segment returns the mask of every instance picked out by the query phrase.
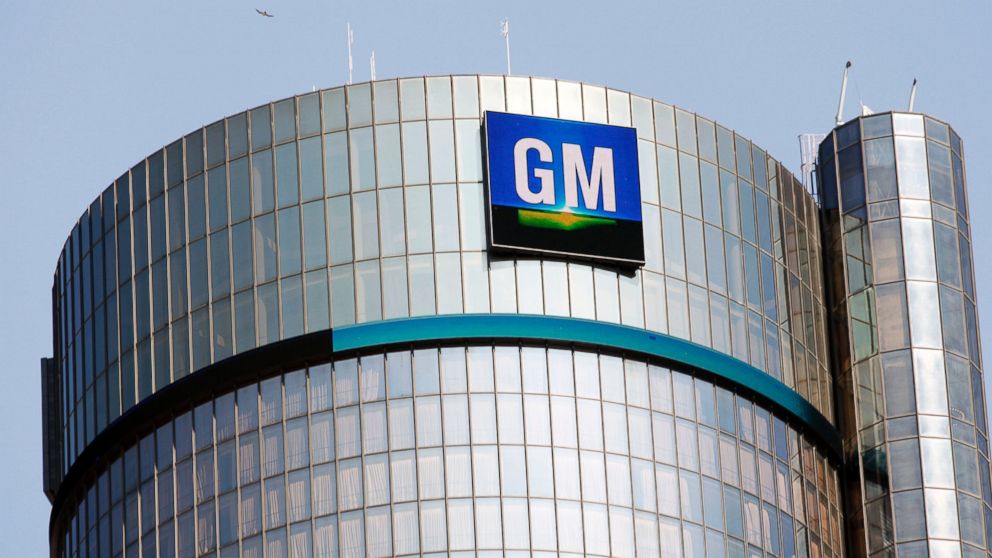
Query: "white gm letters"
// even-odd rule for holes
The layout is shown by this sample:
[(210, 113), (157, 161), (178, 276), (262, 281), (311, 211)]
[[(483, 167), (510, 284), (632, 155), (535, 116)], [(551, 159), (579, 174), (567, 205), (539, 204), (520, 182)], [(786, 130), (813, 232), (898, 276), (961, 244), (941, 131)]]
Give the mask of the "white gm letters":
[[(587, 174), (581, 146), (576, 144), (562, 143), (562, 151), (566, 207), (579, 208), (579, 189), (582, 193), (582, 203), (586, 209), (596, 210), (602, 191), (603, 211), (616, 212), (616, 203), (613, 150), (605, 147), (594, 147), (591, 172)], [(520, 199), (531, 204), (555, 205), (556, 201), (553, 170), (548, 168), (533, 168), (533, 176), (539, 180), (540, 187), (537, 191), (531, 190), (528, 163), (528, 151), (535, 150), (541, 163), (553, 163), (553, 155), (550, 147), (547, 143), (536, 138), (521, 138), (514, 146), (514, 164), (516, 192)]]

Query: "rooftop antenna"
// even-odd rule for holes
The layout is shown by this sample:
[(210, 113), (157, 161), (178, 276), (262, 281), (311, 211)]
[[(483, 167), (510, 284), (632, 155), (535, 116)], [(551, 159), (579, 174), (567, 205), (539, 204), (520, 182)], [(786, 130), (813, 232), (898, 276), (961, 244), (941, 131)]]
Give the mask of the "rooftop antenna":
[(348, 55), (348, 79), (347, 83), (352, 85), (353, 67), (352, 51), (353, 39), (353, 33), (349, 23), (347, 23), (347, 33)]
[(376, 67), (375, 54), (373, 49), (370, 59), (371, 75), (371, 80), (376, 80)]
[(507, 71), (507, 75), (511, 75), (510, 43), (509, 42), (509, 22), (508, 18), (504, 19), (500, 22), (500, 30), (505, 42), (506, 60)]
[(852, 65), (851, 61), (847, 61), (844, 71), (839, 102), (835, 123), (838, 126), (844, 123), (842, 116), (847, 85), (849, 69)]
[(917, 80), (918, 79), (914, 78), (911, 89), (911, 93), (909, 99), (908, 112), (913, 112), (914, 108), (916, 94), (917, 88)]
[(824, 139), (826, 135), (822, 133), (805, 133), (799, 135), (801, 162), (801, 179), (802, 183), (810, 194), (817, 198), (818, 194), (814, 178), (818, 152), (818, 146)]

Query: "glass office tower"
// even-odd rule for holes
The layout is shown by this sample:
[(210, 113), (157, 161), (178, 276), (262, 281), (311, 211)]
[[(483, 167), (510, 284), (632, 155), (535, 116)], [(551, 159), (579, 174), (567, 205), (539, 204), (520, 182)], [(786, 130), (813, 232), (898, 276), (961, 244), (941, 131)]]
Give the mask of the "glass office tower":
[(848, 532), (860, 556), (929, 556), (987, 556), (987, 542), (991, 537), (988, 443), (970, 242), (970, 230), (960, 137), (946, 124), (920, 114), (889, 113), (857, 118), (836, 129), (819, 147), (834, 353), (844, 440), (845, 490)]
[[(42, 360), (45, 423), (45, 490), (53, 503), (50, 533), (52, 557), (147, 557), (558, 556), (825, 557), (867, 554), (867, 529), (850, 529), (881, 501), (896, 541), (943, 537), (962, 552), (982, 549), (989, 479), (980, 380), (965, 358), (977, 358), (977, 342), (962, 333), (963, 352), (929, 338), (896, 357), (947, 358), (947, 402), (932, 424), (922, 419), (936, 403), (921, 401), (898, 417), (920, 412), (919, 426), (901, 438), (879, 418), (860, 431), (845, 422), (858, 392), (842, 381), (865, 358), (877, 362), (874, 389), (888, 379), (890, 346), (841, 367), (832, 355), (847, 329), (829, 334), (820, 205), (784, 167), (744, 137), (710, 120), (658, 101), (598, 86), (528, 77), (443, 76), (380, 81), (328, 89), (264, 105), (205, 126), (149, 155), (104, 190), (75, 225), (56, 267), (53, 290), (54, 356)], [(481, 120), (485, 111), (502, 111), (636, 128), (646, 263), (635, 271), (553, 257), (517, 257), (489, 252)], [(955, 468), (931, 472), (933, 449), (918, 444), (923, 481), (857, 499), (861, 467), (853, 436), (874, 433), (873, 471), (893, 479), (877, 443), (930, 436), (954, 452)], [(914, 498), (939, 512), (957, 497), (959, 528), (935, 514), (934, 531), (903, 536), (900, 498)], [(957, 283), (920, 279), (903, 269), (912, 322), (915, 283), (943, 295), (945, 283), (974, 325), (971, 268), (960, 270)], [(962, 232), (960, 264), (969, 265), (966, 215), (948, 225)], [(958, 417), (962, 376), (973, 401)], [(861, 339), (884, 329), (872, 321)], [(831, 300), (832, 308), (847, 309), (845, 297)], [(915, 386), (935, 389), (929, 375)]]

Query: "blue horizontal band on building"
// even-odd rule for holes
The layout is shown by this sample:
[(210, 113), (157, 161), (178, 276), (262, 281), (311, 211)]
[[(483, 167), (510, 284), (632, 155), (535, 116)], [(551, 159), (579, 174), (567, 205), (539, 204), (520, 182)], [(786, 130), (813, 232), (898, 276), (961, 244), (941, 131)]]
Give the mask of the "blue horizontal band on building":
[(460, 343), (477, 341), (526, 342), (578, 345), (609, 351), (640, 355), (669, 362), (679, 369), (697, 372), (733, 387), (739, 392), (752, 395), (784, 413), (790, 421), (813, 436), (839, 463), (842, 453), (841, 436), (835, 427), (810, 402), (778, 380), (755, 367), (728, 355), (683, 339), (632, 327), (582, 319), (533, 315), (503, 314), (479, 314), (420, 317), (388, 320), (334, 328), (332, 334), (334, 353), (341, 353), (371, 349), (385, 346), (456, 341)]

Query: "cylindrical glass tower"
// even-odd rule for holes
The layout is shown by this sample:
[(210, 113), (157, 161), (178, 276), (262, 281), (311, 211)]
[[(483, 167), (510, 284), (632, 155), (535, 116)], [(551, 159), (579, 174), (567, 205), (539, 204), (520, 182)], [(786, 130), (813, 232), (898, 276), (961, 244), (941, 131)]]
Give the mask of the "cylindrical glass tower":
[(819, 165), (827, 239), (826, 253), (839, 401), (846, 401), (841, 419), (845, 448), (848, 533), (865, 541), (852, 546), (860, 556), (987, 556), (992, 498), (990, 490), (987, 430), (971, 254), (971, 241), (960, 137), (945, 124), (922, 114), (888, 113), (857, 118), (834, 130), (820, 146)]
[[(592, 85), (527, 77), (443, 76), (380, 81), (319, 91), (254, 108), (202, 128), (150, 155), (110, 185), (77, 222), (58, 262), (53, 291), (56, 346), (43, 367), (46, 402), (46, 491), (53, 500), (52, 557), (337, 556), (643, 556), (824, 557), (845, 555), (840, 484), (841, 437), (834, 426), (821, 256), (819, 207), (793, 176), (752, 142), (707, 119), (651, 99)], [(502, 111), (636, 128), (646, 264), (633, 272), (565, 259), (500, 256), (488, 250), (481, 121), (485, 111)]]

